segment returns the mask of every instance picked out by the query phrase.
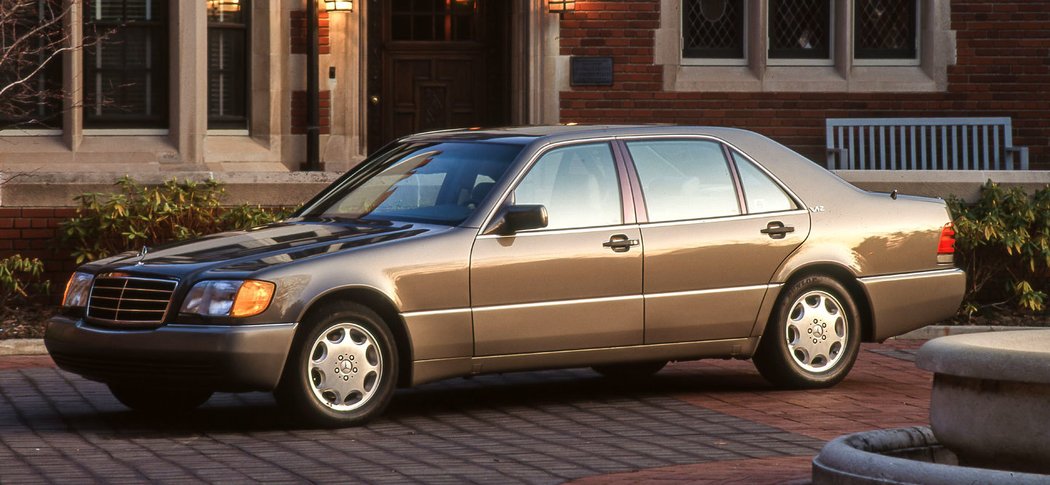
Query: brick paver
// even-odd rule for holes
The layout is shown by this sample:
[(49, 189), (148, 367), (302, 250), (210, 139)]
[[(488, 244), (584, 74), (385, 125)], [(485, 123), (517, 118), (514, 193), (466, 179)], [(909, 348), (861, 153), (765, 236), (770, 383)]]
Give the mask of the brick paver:
[(336, 430), (303, 429), (282, 413), (267, 394), (219, 394), (198, 411), (178, 419), (151, 418), (126, 411), (102, 386), (50, 367), (46, 357), (0, 358), (0, 483), (55, 481), (280, 481), (328, 481), (384, 483), (557, 483), (576, 480), (586, 483), (667, 482), (712, 483), (803, 483), (809, 476), (809, 462), (826, 440), (847, 432), (927, 423), (930, 377), (907, 360), (915, 344), (866, 346), (850, 378), (833, 389), (801, 392), (772, 390), (747, 362), (717, 360), (674, 364), (645, 383), (609, 381), (587, 370), (548, 371), (451, 380), (399, 392), (386, 416), (367, 426)]

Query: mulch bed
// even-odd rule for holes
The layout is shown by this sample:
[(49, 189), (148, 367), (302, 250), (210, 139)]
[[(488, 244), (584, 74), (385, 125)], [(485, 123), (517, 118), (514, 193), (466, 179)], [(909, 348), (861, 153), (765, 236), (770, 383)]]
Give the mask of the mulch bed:
[[(0, 308), (0, 340), (20, 338), (42, 338), (49, 318), (57, 312), (57, 307), (49, 305), (31, 305), (24, 307)], [(941, 323), (951, 325), (983, 325), (1006, 326), (1029, 326), (1050, 327), (1050, 312), (1036, 313), (990, 307), (985, 307), (980, 314), (971, 317), (959, 316)]]
[(52, 306), (38, 305), (32, 305), (24, 307), (0, 308), (0, 340), (20, 338), (42, 338), (49, 318), (57, 312), (57, 308)]

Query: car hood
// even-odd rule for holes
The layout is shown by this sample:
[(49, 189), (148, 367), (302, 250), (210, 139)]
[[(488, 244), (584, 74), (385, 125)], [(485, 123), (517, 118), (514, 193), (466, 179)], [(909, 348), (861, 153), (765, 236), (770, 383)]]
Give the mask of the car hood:
[(93, 272), (119, 271), (131, 274), (149, 274), (179, 277), (204, 271), (212, 273), (249, 273), (318, 256), (361, 248), (397, 240), (412, 239), (439, 232), (448, 231), (450, 227), (400, 222), (324, 219), (298, 219), (244, 231), (221, 233), (197, 239), (154, 248), (147, 248), (144, 254), (140, 251), (123, 253), (117, 256), (86, 265), (87, 269)]

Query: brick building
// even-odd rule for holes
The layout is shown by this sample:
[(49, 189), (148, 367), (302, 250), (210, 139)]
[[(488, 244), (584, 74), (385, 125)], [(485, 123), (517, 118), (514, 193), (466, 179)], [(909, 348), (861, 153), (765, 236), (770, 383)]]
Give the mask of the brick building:
[(967, 183), (971, 189), (988, 178), (1038, 184), (1050, 183), (1050, 122), (1050, 1), (904, 0), (356, 0), (349, 11), (327, 11), (320, 0), (318, 76), (321, 162), (326, 172), (300, 172), (306, 149), (306, 0), (77, 0), (64, 26), (77, 40), (104, 29), (115, 33), (102, 41), (68, 51), (43, 74), (67, 93), (60, 103), (40, 102), (31, 124), (7, 119), (0, 135), (0, 257), (14, 251), (42, 255), (58, 221), (69, 215), (75, 194), (104, 188), (125, 173), (150, 183), (177, 176), (226, 180), (233, 200), (277, 204), (299, 202), (386, 142), (406, 133), (448, 127), (569, 122), (713, 124), (747, 128), (769, 135), (819, 162), (824, 158), (824, 119), (840, 117), (905, 117), (992, 116), (1013, 118), (1016, 144), (1029, 146), (1033, 171), (1025, 173), (945, 173), (843, 174), (875, 188), (927, 180)]

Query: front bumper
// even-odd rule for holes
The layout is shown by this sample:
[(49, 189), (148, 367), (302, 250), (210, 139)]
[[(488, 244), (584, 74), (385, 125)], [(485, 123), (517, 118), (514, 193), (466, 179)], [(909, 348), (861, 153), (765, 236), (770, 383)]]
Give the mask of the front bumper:
[(296, 323), (282, 324), (223, 326), (169, 324), (149, 330), (104, 328), (87, 325), (83, 320), (59, 315), (49, 321), (44, 341), (47, 350), (60, 368), (100, 382), (184, 388), (201, 388), (217, 391), (268, 391), (274, 389), (279, 381), (296, 329)]

